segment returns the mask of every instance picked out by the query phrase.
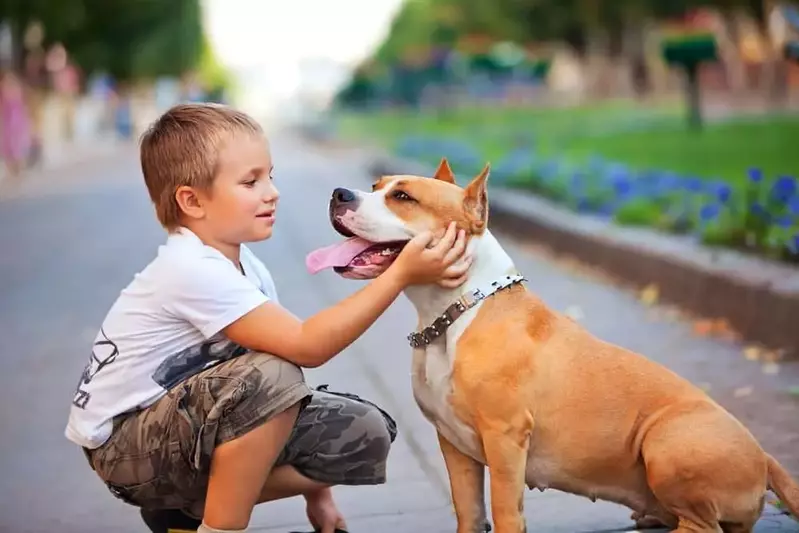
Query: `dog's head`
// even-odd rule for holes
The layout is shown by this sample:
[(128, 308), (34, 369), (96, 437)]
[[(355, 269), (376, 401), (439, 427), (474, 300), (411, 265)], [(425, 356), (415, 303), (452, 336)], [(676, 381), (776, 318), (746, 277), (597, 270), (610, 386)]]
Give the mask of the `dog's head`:
[(432, 179), (418, 176), (406, 175), (384, 176), (374, 183), (372, 192), (338, 188), (334, 190), (329, 205), (329, 217), (334, 229), (347, 239), (341, 242), (315, 251), (308, 255), (306, 262), (308, 270), (314, 274), (328, 267), (348, 279), (373, 279), (386, 270), (410, 239), (424, 231), (432, 231), (437, 238), (442, 236), (450, 222), (456, 222), (459, 229), (464, 229), (468, 235), (479, 235), (486, 229), (488, 214), (486, 183), (489, 172), (488, 164), (464, 189), (458, 186), (448, 162), (443, 158)]

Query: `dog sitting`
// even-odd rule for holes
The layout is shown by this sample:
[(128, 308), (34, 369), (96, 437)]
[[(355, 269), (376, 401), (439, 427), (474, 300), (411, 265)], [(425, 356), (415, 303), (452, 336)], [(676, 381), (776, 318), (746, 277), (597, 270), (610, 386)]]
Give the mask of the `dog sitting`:
[(523, 488), (554, 489), (629, 506), (639, 527), (664, 525), (676, 532), (750, 533), (763, 510), (766, 488), (772, 488), (795, 517), (799, 515), (799, 486), (773, 457), (767, 454), (744, 426), (696, 386), (662, 366), (638, 354), (596, 338), (573, 320), (551, 309), (524, 286), (524, 279), (487, 227), (489, 210), (487, 191), (488, 166), (464, 188), (459, 187), (445, 158), (431, 178), (408, 175), (385, 176), (375, 183), (372, 192), (336, 189), (328, 207), (332, 226), (348, 240), (308, 256), (315, 271), (330, 267), (346, 279), (371, 279), (384, 272), (408, 240), (420, 232), (431, 229), (440, 235), (452, 220), (470, 234), (468, 252), (475, 258), (466, 283), (454, 291), (436, 286), (413, 286), (404, 291), (418, 312), (418, 329), (409, 338), (413, 351), (412, 392), (424, 416), (435, 426), (450, 480), (458, 533), (475, 533), (487, 530), (484, 489), (484, 467), (489, 468), (492, 511), (496, 533), (526, 532), (523, 510)]

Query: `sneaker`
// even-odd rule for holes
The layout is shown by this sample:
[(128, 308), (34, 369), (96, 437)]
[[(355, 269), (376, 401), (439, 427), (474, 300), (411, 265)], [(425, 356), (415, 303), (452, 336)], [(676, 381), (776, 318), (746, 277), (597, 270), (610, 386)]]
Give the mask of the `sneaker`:
[(195, 533), (201, 524), (201, 521), (191, 517), (180, 511), (175, 509), (163, 510), (156, 510), (140, 509), (141, 517), (152, 533)]

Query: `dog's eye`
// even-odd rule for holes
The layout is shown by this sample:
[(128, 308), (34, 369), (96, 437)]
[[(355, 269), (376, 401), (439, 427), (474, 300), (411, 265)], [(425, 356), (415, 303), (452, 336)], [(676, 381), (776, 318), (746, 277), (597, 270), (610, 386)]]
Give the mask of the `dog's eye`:
[(413, 198), (406, 193), (402, 191), (393, 191), (391, 196), (395, 199), (402, 201), (413, 201)]

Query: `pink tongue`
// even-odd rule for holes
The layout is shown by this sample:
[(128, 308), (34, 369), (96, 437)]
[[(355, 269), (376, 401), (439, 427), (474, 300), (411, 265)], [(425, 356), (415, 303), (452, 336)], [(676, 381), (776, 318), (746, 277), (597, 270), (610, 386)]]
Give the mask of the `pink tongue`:
[(306, 267), (311, 274), (315, 274), (326, 268), (341, 267), (347, 266), (356, 256), (375, 243), (356, 237), (351, 237), (341, 242), (322, 248), (316, 250), (308, 254), (306, 258)]

